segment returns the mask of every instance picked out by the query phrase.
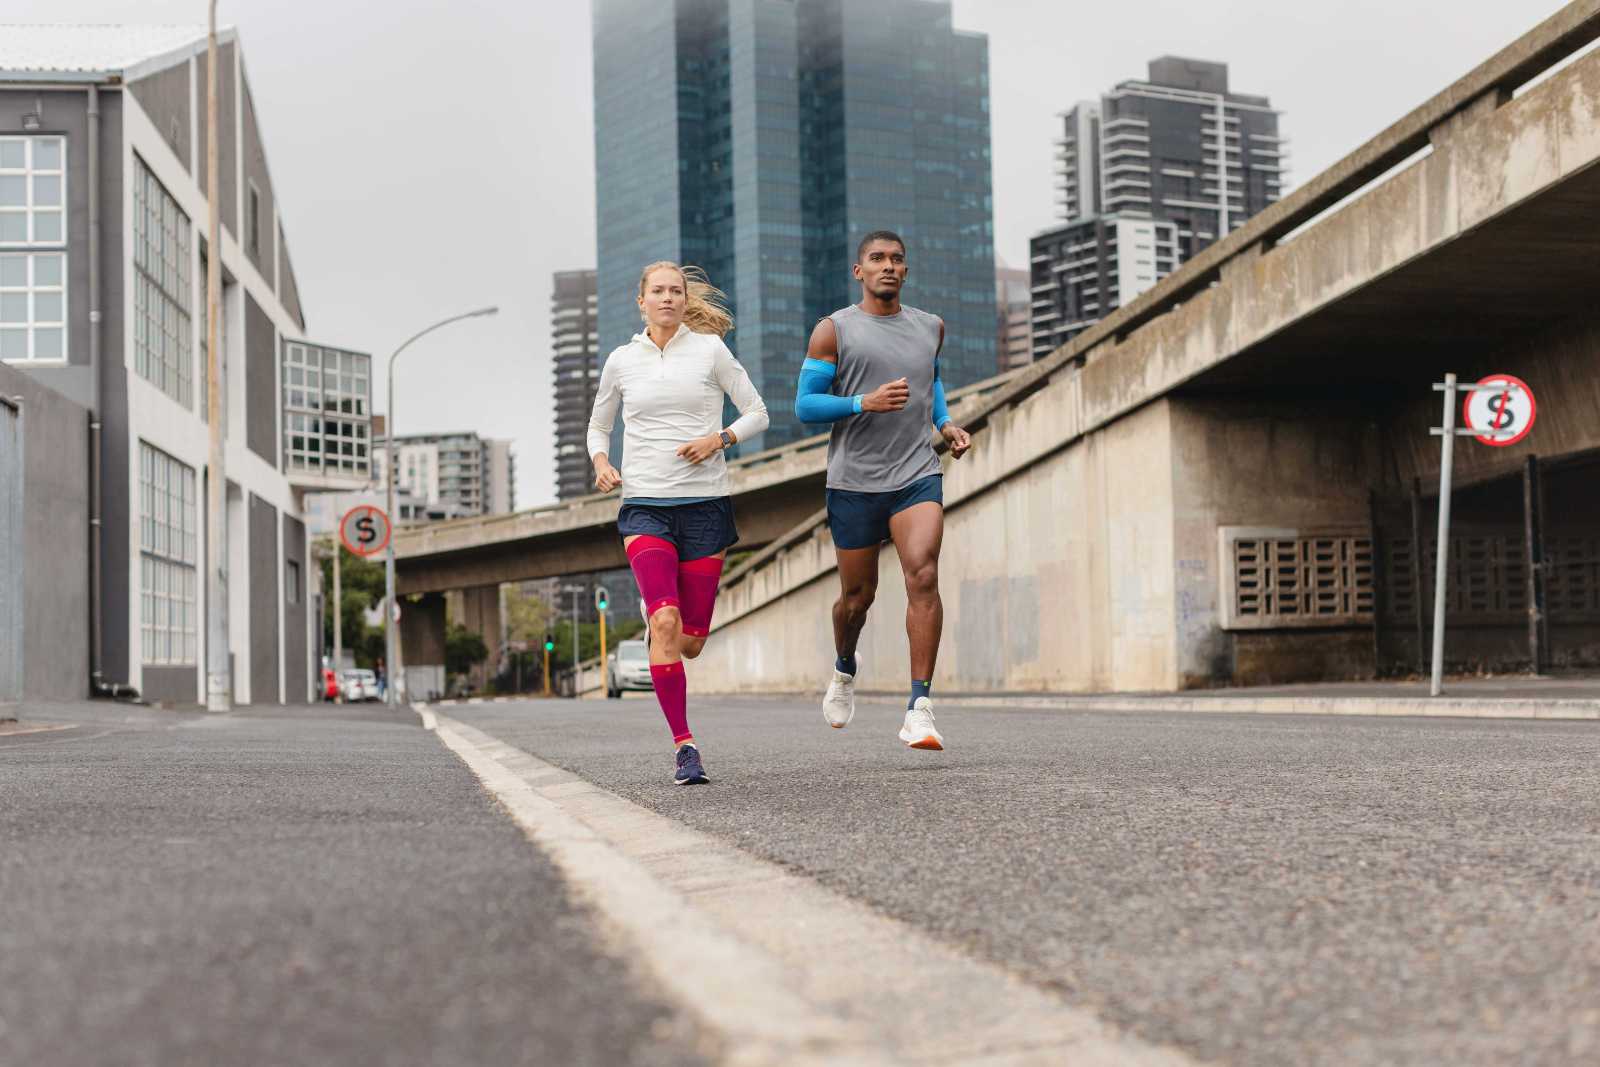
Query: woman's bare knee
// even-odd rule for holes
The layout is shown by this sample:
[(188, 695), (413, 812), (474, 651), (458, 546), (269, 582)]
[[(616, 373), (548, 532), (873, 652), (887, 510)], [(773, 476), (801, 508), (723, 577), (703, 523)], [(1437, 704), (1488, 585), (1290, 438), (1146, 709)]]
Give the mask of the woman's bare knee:
[(649, 619), (652, 642), (677, 642), (681, 634), (682, 620), (678, 608), (669, 605), (658, 609)]

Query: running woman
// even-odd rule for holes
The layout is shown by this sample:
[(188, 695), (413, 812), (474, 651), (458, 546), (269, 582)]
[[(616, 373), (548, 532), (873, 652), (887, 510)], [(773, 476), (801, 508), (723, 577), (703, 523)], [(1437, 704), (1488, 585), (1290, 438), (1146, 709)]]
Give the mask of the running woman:
[[(609, 355), (602, 371), (586, 439), (600, 492), (624, 488), (617, 525), (644, 604), (650, 632), (649, 657), (654, 690), (677, 746), (674, 784), (703, 784), (709, 781), (687, 719), (684, 659), (698, 657), (707, 639), (726, 549), (738, 541), (723, 450), (767, 428), (769, 413), (746, 373), (721, 338), (734, 326), (720, 294), (697, 268), (658, 261), (641, 273), (638, 302), (646, 329)], [(609, 460), (610, 435), (619, 407), (625, 419), (623, 471), (619, 473)], [(741, 413), (729, 427), (720, 427), (725, 393)]]
[(795, 412), (804, 423), (832, 422), (826, 490), (828, 520), (836, 550), (842, 592), (832, 611), (837, 660), (822, 704), (825, 721), (834, 728), (846, 727), (855, 713), (856, 644), (877, 588), (880, 545), (892, 539), (904, 574), (908, 599), (906, 622), (910, 655), (910, 691), (900, 739), (914, 749), (943, 750), (943, 739), (935, 725), (930, 690), (944, 617), (938, 585), (938, 562), (943, 532), (942, 473), (929, 428), (937, 428), (957, 460), (969, 450), (972, 440), (949, 416), (938, 360), (946, 332), (941, 318), (900, 303), (908, 271), (904, 241), (892, 231), (875, 231), (861, 241), (852, 274), (861, 283), (862, 301), (822, 319), (814, 329), (799, 379)]

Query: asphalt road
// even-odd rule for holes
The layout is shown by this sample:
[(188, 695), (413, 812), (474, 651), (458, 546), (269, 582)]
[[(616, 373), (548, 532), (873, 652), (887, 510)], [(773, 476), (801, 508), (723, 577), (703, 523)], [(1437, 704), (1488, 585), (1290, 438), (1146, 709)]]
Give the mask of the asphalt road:
[(97, 705), (31, 710), (23, 725), (76, 721), (74, 730), (0, 737), (0, 1063), (40, 1065), (326, 1064), (695, 1064), (716, 1053), (715, 1041), (684, 1020), (632, 965), (466, 769), (409, 711), (318, 708), (212, 717)]
[(448, 713), (638, 803), (784, 865), (1051, 989), (1142, 1037), (1214, 1061), (1245, 1064), (1585, 1064), (1600, 1061), (1600, 726), (1589, 723), (1237, 715), (1094, 714), (998, 709), (948, 709), (938, 719), (950, 748), (942, 754), (905, 751), (895, 738), (901, 710), (867, 704), (847, 731), (829, 731), (813, 703), (694, 701), (690, 711), (713, 785), (673, 789), (666, 730), (650, 701), (453, 706)]

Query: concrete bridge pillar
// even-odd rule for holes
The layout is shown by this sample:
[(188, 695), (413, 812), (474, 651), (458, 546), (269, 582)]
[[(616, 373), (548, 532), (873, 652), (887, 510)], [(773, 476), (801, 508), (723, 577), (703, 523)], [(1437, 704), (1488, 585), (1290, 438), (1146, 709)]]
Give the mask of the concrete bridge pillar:
[(430, 593), (411, 598), (402, 598), (400, 632), (402, 661), (406, 674), (408, 696), (412, 699), (427, 699), (433, 692), (443, 696), (445, 684), (444, 672), (446, 631), (445, 596), (439, 593)]
[(474, 688), (481, 690), (497, 671), (502, 640), (499, 585), (485, 585), (461, 590), (460, 601), (461, 612), (458, 621), (465, 627), (481, 636), (489, 652), (488, 660), (472, 668), (468, 678)]

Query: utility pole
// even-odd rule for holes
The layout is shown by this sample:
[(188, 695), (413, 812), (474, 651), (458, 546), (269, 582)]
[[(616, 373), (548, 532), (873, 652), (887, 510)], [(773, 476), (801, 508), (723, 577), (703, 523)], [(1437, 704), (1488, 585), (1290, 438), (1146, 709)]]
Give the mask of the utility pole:
[(231, 709), (231, 683), (226, 620), (227, 583), (225, 569), (226, 475), (223, 436), (223, 391), (221, 387), (220, 319), (221, 275), (218, 127), (218, 54), (216, 32), (216, 0), (209, 0), (207, 99), (207, 189), (208, 211), (207, 282), (207, 387), (209, 434), (207, 521), (207, 687), (206, 704), (208, 711), (225, 712)]
[(333, 578), (334, 592), (333, 609), (334, 655), (333, 668), (335, 679), (335, 703), (342, 703), (342, 578), (341, 563), (343, 547), (336, 536), (333, 547)]
[[(396, 426), (395, 420), (394, 381), (395, 362), (403, 351), (418, 339), (446, 325), (468, 318), (495, 315), (499, 310), (497, 306), (490, 306), (447, 318), (428, 326), (403, 342), (390, 356), (386, 372), (388, 399), (385, 414), (386, 462), (386, 512), (392, 524), (397, 525), (395, 506)], [(384, 614), (387, 681), (385, 688), (385, 703), (393, 707), (398, 701), (396, 681), (402, 677), (399, 642), (395, 616), (396, 596), (394, 537), (391, 533), (385, 552), (385, 580), (386, 592)]]

